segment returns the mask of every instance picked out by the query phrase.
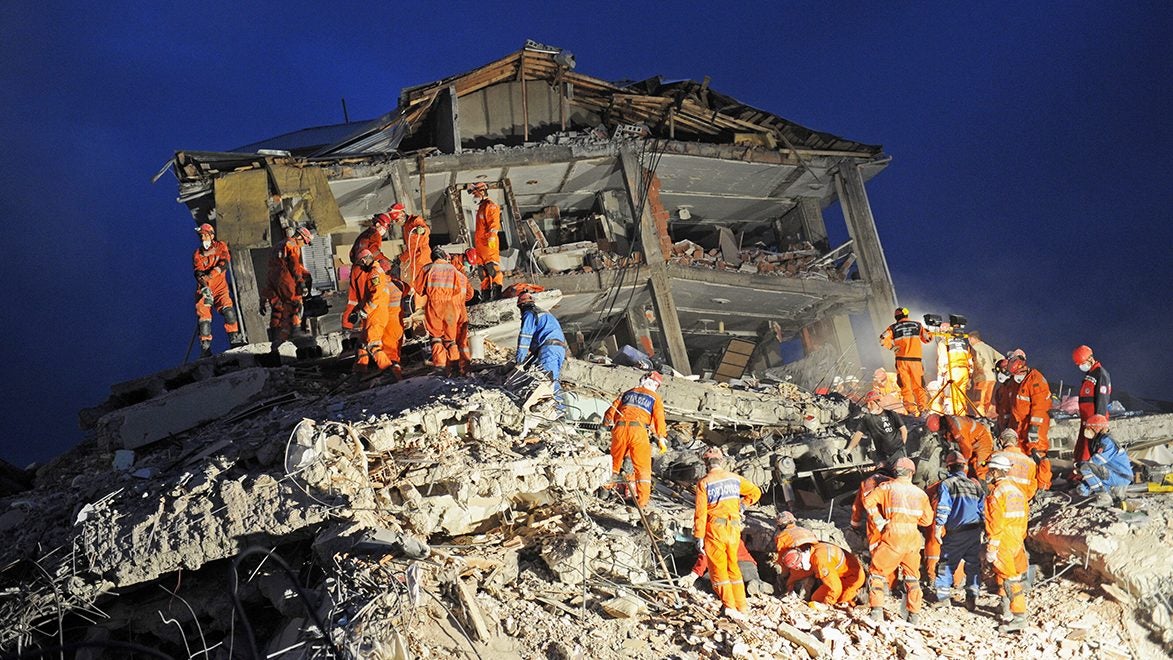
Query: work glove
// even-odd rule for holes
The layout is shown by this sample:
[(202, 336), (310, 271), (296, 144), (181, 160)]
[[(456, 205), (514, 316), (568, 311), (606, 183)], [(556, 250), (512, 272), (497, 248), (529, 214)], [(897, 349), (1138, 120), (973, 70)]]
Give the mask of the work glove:
[(1087, 497), (1091, 495), (1091, 490), (1085, 482), (1080, 482), (1077, 486), (1076, 490), (1080, 497)]
[(704, 552), (704, 538), (696, 538), (695, 545), (698, 552)]
[(267, 314), (269, 310), (269, 304), (267, 300), (261, 300), (259, 307), (259, 314), (263, 316)]
[(348, 315), (347, 320), (349, 324), (353, 325), (357, 324), (359, 318), (359, 314), (357, 310), (353, 311)]
[(996, 548), (992, 548), (988, 547), (986, 552), (985, 559), (987, 563), (991, 566), (993, 566), (996, 560), (997, 554)]
[(1039, 426), (1031, 426), (1028, 430), (1027, 445), (1033, 445), (1039, 442)]
[(943, 527), (935, 526), (933, 533), (934, 538), (938, 544), (943, 543), (944, 531)]
[(689, 572), (679, 577), (677, 581), (678, 586), (682, 588), (689, 589), (695, 588), (695, 584), (699, 576), (692, 572)]
[(1037, 466), (1041, 465), (1042, 460), (1045, 458), (1037, 449), (1031, 447), (1030, 452), (1030, 456)]
[(656, 439), (655, 437), (660, 453), (663, 454), (668, 451), (668, 446), (663, 438), (657, 436)]

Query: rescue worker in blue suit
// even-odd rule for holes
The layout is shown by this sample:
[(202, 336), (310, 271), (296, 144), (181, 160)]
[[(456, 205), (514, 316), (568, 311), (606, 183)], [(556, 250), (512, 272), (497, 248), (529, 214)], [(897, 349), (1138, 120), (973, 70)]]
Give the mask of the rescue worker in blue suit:
[(1132, 482), (1133, 474), (1130, 460), (1125, 450), (1117, 444), (1108, 434), (1109, 421), (1104, 415), (1093, 415), (1084, 422), (1083, 430), (1091, 455), (1090, 460), (1080, 463), (1078, 470), (1082, 477), (1077, 489), (1078, 493), (1085, 497), (1095, 493), (1103, 493), (1114, 487), (1125, 486)]
[(982, 534), (984, 530), (984, 511), (987, 488), (982, 482), (967, 475), (967, 459), (960, 451), (951, 451), (945, 460), (950, 474), (940, 482), (937, 492), (934, 533), (939, 535), (940, 555), (935, 582), (936, 603), (949, 602), (955, 574), (960, 564), (964, 561), (966, 608), (971, 612), (976, 609), (976, 600), (981, 588), (981, 568)]
[(554, 397), (558, 410), (564, 410), (564, 405), (560, 380), (561, 368), (566, 359), (568, 346), (562, 329), (557, 319), (549, 312), (537, 307), (531, 294), (523, 291), (517, 298), (517, 303), (521, 316), (521, 327), (519, 335), (515, 361), (517, 365), (523, 365), (532, 356), (538, 367), (553, 379)]

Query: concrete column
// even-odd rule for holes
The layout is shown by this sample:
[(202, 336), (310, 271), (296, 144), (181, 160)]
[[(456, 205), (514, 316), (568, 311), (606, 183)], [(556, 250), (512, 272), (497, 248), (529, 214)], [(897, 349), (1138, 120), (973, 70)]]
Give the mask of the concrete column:
[(877, 338), (891, 322), (891, 317), (896, 301), (893, 283), (883, 251), (858, 164), (854, 160), (848, 159), (840, 163), (835, 179), (836, 188), (849, 234), (854, 242), (853, 246), (860, 274), (870, 287), (868, 307)]
[[(649, 274), (649, 284), (658, 319), (668, 350), (668, 360), (675, 369), (685, 375), (691, 375), (691, 369), (666, 267), (666, 258), (660, 246), (660, 237), (656, 231), (656, 222), (650, 205), (644, 204), (638, 219), (639, 241)], [(639, 212), (638, 198), (642, 190), (641, 182), (644, 170), (630, 149), (623, 148), (620, 152), (620, 162), (624, 176), (629, 202), (634, 214)]]
[(850, 317), (845, 314), (839, 314), (825, 319), (826, 328), (829, 332), (836, 346), (837, 355), (844, 355), (840, 364), (839, 374), (857, 374), (862, 365), (857, 342), (851, 324)]

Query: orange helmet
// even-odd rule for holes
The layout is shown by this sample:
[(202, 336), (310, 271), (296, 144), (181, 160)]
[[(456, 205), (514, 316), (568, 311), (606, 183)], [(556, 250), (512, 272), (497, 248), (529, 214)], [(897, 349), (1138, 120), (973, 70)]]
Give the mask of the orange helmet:
[(945, 462), (947, 466), (961, 465), (965, 465), (967, 461), (964, 455), (959, 451), (953, 450), (946, 457)]
[(879, 401), (880, 397), (879, 393), (874, 390), (871, 390), (864, 395), (863, 401), (865, 405), (869, 403)]
[(1091, 429), (1098, 432), (1108, 431), (1109, 425), (1109, 421), (1107, 417), (1102, 415), (1096, 414), (1087, 419), (1084, 424), (1085, 428)]
[(468, 192), (473, 193), (481, 192), (486, 194), (488, 189), (487, 183), (483, 182), (476, 182), (474, 183), (470, 183), (466, 188)]
[(652, 371), (645, 375), (645, 378), (649, 378), (659, 384), (663, 384), (663, 377), (661, 373), (657, 371)]
[(1086, 345), (1081, 345), (1073, 350), (1072, 358), (1075, 365), (1079, 365), (1091, 359), (1093, 355), (1092, 349)]
[(707, 449), (702, 455), (702, 460), (719, 459), (723, 459), (726, 457), (720, 447), (712, 446)]
[(372, 221), (372, 225), (380, 226), (384, 227), (389, 227), (392, 221), (391, 217), (386, 213), (380, 213), (374, 217)]
[(477, 251), (473, 248), (468, 248), (464, 253), (465, 260), (471, 265), (481, 265), (481, 260)]
[(810, 531), (804, 528), (798, 527), (793, 530), (790, 533), (794, 549), (801, 546), (813, 544), (818, 542), (818, 538)]
[(369, 257), (373, 257), (373, 253), (368, 249), (363, 249), (357, 254), (356, 262), (360, 262)]
[(196, 232), (200, 234), (205, 234), (214, 235), (215, 231), (212, 225), (208, 223), (203, 223), (196, 228)]
[(797, 520), (793, 513), (789, 511), (783, 511), (777, 515), (775, 521), (777, 526), (781, 528), (791, 525), (796, 524)]

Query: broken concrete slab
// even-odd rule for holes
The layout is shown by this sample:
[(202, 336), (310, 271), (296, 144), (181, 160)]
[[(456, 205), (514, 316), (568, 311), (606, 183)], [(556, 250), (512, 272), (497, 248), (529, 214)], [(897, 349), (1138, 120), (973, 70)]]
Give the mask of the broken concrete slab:
[[(1112, 438), (1126, 447), (1136, 443), (1154, 441), (1165, 439), (1173, 444), (1173, 414), (1136, 414), (1125, 416), (1113, 416), (1110, 421)], [(1070, 451), (1073, 447), (1080, 427), (1079, 418), (1053, 419), (1048, 435), (1053, 449), (1058, 448)]]
[(261, 393), (269, 377), (269, 370), (254, 367), (193, 383), (144, 402), (109, 413), (100, 419), (97, 425), (97, 437), (104, 446), (113, 448), (134, 449), (148, 445), (172, 435), (184, 432), (202, 424), (224, 417), (234, 409), (248, 402)]

